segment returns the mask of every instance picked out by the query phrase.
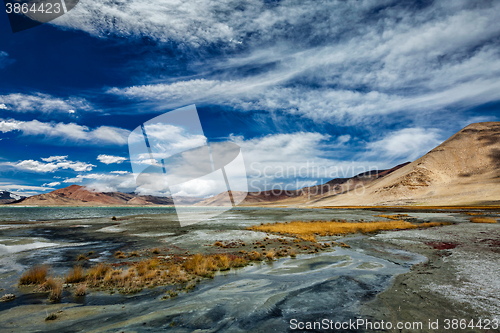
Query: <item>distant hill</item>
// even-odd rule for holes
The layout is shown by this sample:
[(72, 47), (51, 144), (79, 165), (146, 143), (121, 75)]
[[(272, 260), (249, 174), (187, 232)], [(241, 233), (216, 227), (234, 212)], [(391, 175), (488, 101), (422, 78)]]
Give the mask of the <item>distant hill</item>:
[(5, 191), (0, 191), (0, 204), (6, 204), (14, 202), (21, 199), (26, 198), (23, 196), (21, 196), (11, 192)]
[[(25, 198), (15, 203), (21, 205), (57, 206), (96, 206), (129, 205), (173, 205), (173, 198), (167, 197), (145, 196), (127, 193), (117, 192), (98, 192), (92, 191), (82, 186), (76, 185), (71, 186), (48, 193)], [(187, 204), (192, 204), (203, 199), (191, 198), (180, 198)]]
[(500, 204), (500, 122), (486, 122), (469, 125), (419, 159), (386, 176), (379, 179), (366, 186), (364, 193), (358, 195), (350, 193), (316, 199), (311, 204), (315, 206), (388, 205), (477, 205)]
[[(366, 186), (377, 179), (385, 176), (411, 163), (407, 162), (386, 170), (374, 170), (362, 173), (350, 178), (336, 178), (324, 184), (290, 191), (274, 191), (252, 192), (248, 193), (231, 191), (231, 194), (235, 197), (240, 197), (246, 195), (245, 199), (240, 205), (246, 206), (277, 205), (289, 205), (304, 204), (312, 200), (319, 198), (341, 194), (351, 190), (359, 186)], [(199, 202), (194, 206), (223, 206), (228, 205), (226, 197), (226, 191), (215, 196)]]

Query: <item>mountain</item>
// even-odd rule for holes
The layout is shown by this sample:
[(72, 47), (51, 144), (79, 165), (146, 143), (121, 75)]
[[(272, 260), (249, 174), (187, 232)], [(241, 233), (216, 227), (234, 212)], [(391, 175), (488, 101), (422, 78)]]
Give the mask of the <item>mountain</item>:
[(5, 191), (0, 191), (0, 204), (5, 204), (14, 202), (21, 199), (26, 198), (23, 196), (21, 196), (11, 192)]
[[(71, 186), (53, 191), (53, 192), (38, 195), (26, 198), (16, 203), (22, 205), (60, 206), (101, 206), (124, 205), (173, 205), (173, 200), (169, 197), (143, 196), (129, 193), (115, 192), (94, 192), (82, 186), (76, 185)], [(201, 200), (194, 198), (182, 198), (187, 204), (191, 204)]]
[(469, 125), (419, 159), (382, 178), (378, 179), (365, 187), (363, 193), (358, 194), (350, 192), (338, 195), (318, 198), (310, 203), (315, 206), (414, 205), (477, 205), (500, 204), (500, 122), (486, 122)]
[[(411, 163), (407, 162), (386, 170), (374, 170), (362, 173), (350, 178), (336, 178), (324, 184), (290, 191), (273, 191), (251, 192), (250, 193), (229, 191), (236, 198), (247, 195), (244, 200), (240, 205), (246, 206), (277, 205), (289, 205), (304, 204), (312, 200), (327, 196), (331, 196), (346, 192), (359, 186), (366, 186), (377, 179), (385, 176)], [(228, 205), (226, 194), (228, 192), (224, 192), (195, 204), (195, 206), (223, 206)]]

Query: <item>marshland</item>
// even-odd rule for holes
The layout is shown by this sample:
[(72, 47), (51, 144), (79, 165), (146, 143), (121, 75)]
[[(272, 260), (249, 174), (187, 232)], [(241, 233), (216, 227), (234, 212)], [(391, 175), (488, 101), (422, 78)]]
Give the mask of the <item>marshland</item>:
[[(213, 331), (287, 331), (292, 317), (305, 321), (324, 317), (339, 320), (367, 318), (374, 320), (402, 320), (415, 313), (413, 307), (420, 303), (420, 317), (442, 318), (452, 315), (458, 316), (498, 318), (500, 314), (494, 304), (500, 300), (500, 288), (488, 282), (499, 268), (498, 224), (499, 212), (494, 210), (468, 209), (416, 209), (411, 211), (366, 209), (237, 208), (198, 224), (180, 227), (172, 208), (69, 208), (1, 207), (3, 218), (0, 228), (0, 296), (9, 295), (0, 305), (0, 326), (14, 332), (41, 330), (63, 332), (86, 331), (159, 331), (190, 332), (198, 328)], [(481, 260), (489, 261), (488, 271), (481, 264)], [(459, 292), (466, 285), (471, 293)]]

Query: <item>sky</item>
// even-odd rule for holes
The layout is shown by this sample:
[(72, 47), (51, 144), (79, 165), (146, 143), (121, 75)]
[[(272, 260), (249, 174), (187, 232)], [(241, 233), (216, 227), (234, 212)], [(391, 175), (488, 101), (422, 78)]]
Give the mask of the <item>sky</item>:
[[(297, 188), (323, 183), (337, 177), (348, 177), (372, 169), (385, 169), (407, 161), (414, 161), (470, 123), (500, 120), (500, 1), (379, 1), (177, 0), (81, 0), (72, 11), (50, 22), (18, 33), (7, 31), (7, 16), (0, 12), (0, 189), (26, 195), (45, 193), (74, 184), (85, 185), (95, 190), (132, 192), (137, 190), (130, 162), (128, 139), (131, 131), (152, 118), (188, 105), (196, 105), (207, 141), (230, 141), (240, 145), (246, 167), (250, 191), (265, 190), (291, 185)], [(215, 194), (199, 187), (187, 194), (206, 197)]]

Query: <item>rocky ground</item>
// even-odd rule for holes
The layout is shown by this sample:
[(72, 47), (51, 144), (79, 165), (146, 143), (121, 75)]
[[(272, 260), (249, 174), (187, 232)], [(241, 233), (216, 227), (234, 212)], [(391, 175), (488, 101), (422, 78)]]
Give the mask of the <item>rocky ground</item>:
[[(471, 319), (477, 325), (478, 319), (500, 320), (500, 245), (500, 226), (496, 224), (482, 224), (465, 223), (426, 230), (417, 230), (381, 233), (367, 240), (376, 247), (396, 247), (425, 256), (428, 260), (412, 267), (410, 272), (397, 276), (389, 289), (378, 295), (374, 301), (364, 306), (364, 314), (374, 319), (384, 318), (393, 322), (410, 322), (417, 321), (425, 323), (439, 321), (440, 327), (436, 330), (425, 328), (420, 332), (443, 332), (446, 319), (465, 319), (469, 325)], [(451, 331), (460, 332), (498, 332), (498, 329), (481, 329), (468, 327), (464, 330), (458, 329)], [(353, 246), (367, 247), (365, 242)], [(419, 330), (407, 330), (415, 333)], [(377, 254), (370, 251), (373, 256)]]

